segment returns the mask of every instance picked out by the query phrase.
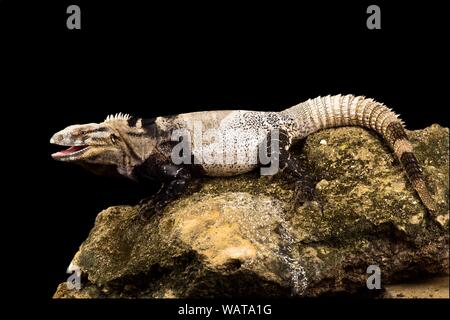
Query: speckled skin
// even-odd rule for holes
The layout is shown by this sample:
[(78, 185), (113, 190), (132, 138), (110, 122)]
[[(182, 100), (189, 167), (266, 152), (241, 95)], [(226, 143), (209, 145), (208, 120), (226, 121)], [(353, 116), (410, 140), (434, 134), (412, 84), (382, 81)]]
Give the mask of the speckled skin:
[[(202, 154), (212, 154), (217, 161), (211, 161), (209, 164), (202, 161), (201, 166), (207, 176), (229, 176), (236, 175), (251, 171), (258, 166), (257, 162), (258, 148), (263, 142), (267, 135), (274, 129), (281, 129), (283, 125), (289, 122), (289, 117), (276, 112), (265, 112), (245, 111), (239, 110), (237, 111), (212, 111), (181, 114), (169, 120), (162, 117), (156, 119), (156, 124), (164, 130), (169, 130), (175, 128), (186, 128), (192, 137), (196, 134), (194, 126), (197, 124), (199, 128), (200, 126), (202, 139), (197, 144), (191, 139), (192, 153), (196, 159), (202, 159)], [(212, 129), (217, 131), (223, 144), (217, 144), (216, 140), (212, 138), (208, 138), (207, 132)], [(229, 162), (227, 160), (227, 153), (232, 155), (234, 160)], [(242, 149), (246, 152), (239, 153)]]

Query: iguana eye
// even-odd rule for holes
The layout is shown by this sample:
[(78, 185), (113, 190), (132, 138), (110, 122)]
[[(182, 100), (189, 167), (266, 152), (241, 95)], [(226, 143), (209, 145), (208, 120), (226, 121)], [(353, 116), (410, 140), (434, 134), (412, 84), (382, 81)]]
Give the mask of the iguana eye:
[(110, 137), (113, 144), (116, 144), (119, 139), (119, 137), (117, 135), (113, 134), (112, 133), (111, 137)]

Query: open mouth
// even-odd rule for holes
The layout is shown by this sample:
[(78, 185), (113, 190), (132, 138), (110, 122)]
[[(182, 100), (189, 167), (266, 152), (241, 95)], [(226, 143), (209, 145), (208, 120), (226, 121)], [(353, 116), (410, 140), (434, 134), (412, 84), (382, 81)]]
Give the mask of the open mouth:
[(63, 158), (68, 156), (72, 156), (80, 154), (88, 148), (90, 146), (84, 145), (86, 146), (70, 146), (68, 149), (57, 152), (52, 154), (51, 156), (54, 158)]

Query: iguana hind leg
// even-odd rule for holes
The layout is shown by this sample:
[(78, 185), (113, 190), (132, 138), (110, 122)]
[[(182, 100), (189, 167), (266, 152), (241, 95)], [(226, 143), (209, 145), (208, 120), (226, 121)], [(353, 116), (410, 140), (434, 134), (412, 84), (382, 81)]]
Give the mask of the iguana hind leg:
[(268, 134), (266, 139), (261, 147), (265, 149), (267, 157), (261, 158), (261, 154), (258, 162), (262, 163), (261, 159), (270, 159), (271, 166), (272, 168), (274, 163), (278, 165), (278, 170), (271, 171), (271, 172), (280, 174), (290, 180), (295, 180), (295, 187), (292, 205), (293, 209), (305, 203), (309, 203), (316, 200), (320, 204), (315, 193), (315, 188), (316, 180), (312, 173), (311, 168), (306, 161), (302, 161), (293, 157), (289, 150), (292, 144), (290, 136), (286, 130), (282, 129), (274, 129)]
[(295, 159), (289, 159), (286, 167), (283, 171), (283, 175), (288, 175), (295, 179), (295, 185), (293, 202), (293, 206), (296, 207), (305, 203), (309, 204), (313, 201), (317, 201), (320, 205), (320, 202), (317, 196), (315, 191), (316, 179), (312, 174), (307, 164), (305, 164)]
[(318, 198), (315, 191), (315, 187), (317, 180), (313, 174), (313, 170), (307, 161), (302, 161), (293, 157), (289, 150), (291, 143), (289, 136), (286, 131), (280, 129), (279, 136), (279, 165), (281, 173), (288, 178), (295, 179), (295, 187), (293, 201), (292, 205), (294, 209), (304, 203), (309, 204), (313, 201), (320, 203), (321, 202)]

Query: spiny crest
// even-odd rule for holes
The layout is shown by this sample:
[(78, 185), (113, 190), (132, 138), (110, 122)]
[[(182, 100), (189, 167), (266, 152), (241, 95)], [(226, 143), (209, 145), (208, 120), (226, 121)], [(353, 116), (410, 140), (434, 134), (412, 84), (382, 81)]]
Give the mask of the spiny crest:
[(126, 114), (118, 113), (114, 115), (108, 115), (105, 120), (105, 122), (107, 122), (117, 120), (126, 120), (126, 121), (130, 119), (132, 117), (128, 114)]

